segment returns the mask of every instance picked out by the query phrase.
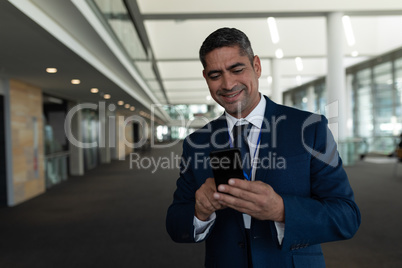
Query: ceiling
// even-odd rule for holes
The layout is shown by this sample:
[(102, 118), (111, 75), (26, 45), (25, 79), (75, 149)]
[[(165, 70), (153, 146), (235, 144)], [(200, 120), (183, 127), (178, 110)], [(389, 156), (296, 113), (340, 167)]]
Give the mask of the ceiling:
[[(154, 0), (137, 0), (138, 5), (152, 49), (154, 53), (168, 98), (171, 103), (207, 103), (208, 91), (202, 76), (202, 67), (198, 59), (198, 51), (202, 42), (211, 32), (221, 27), (234, 27), (240, 29), (247, 34), (252, 44), (254, 52), (262, 59), (262, 76), (260, 80), (260, 92), (271, 95), (271, 86), (267, 78), (272, 75), (271, 68), (271, 60), (275, 58), (275, 50), (280, 47), (284, 53), (279, 65), (281, 77), (280, 86), (283, 91), (323, 76), (327, 73), (326, 16), (328, 12), (345, 10), (345, 14), (350, 15), (356, 42), (351, 48), (344, 40), (344, 63), (346, 67), (402, 46), (402, 35), (396, 34), (402, 32), (402, 2), (396, 1), (365, 1), (364, 5), (353, 5), (352, 1), (296, 1), (253, 0), (249, 1), (194, 1), (176, 0), (172, 1)], [(281, 42), (277, 44), (272, 43), (267, 21), (268, 16), (275, 16)], [(302, 71), (296, 70), (295, 57), (301, 57), (304, 67)], [(350, 56), (353, 51), (357, 51), (360, 56), (354, 57)]]
[[(211, 0), (125, 0), (126, 5), (148, 52), (152, 55), (163, 94), (154, 93), (145, 80), (127, 58), (121, 47), (113, 40), (90, 8), (89, 1), (77, 0), (65, 1), (43, 0), (10, 0), (0, 2), (0, 75), (19, 79), (40, 87), (48, 94), (82, 102), (103, 100), (102, 95), (89, 93), (90, 88), (97, 87), (101, 92), (113, 95), (110, 102), (117, 103), (118, 99), (136, 107), (135, 113), (142, 111), (151, 113), (153, 103), (188, 104), (214, 103), (207, 97), (209, 93), (202, 75), (202, 67), (198, 59), (198, 51), (202, 42), (212, 31), (225, 26), (238, 28), (248, 35), (255, 53), (262, 59), (262, 76), (260, 80), (260, 92), (271, 95), (271, 86), (267, 79), (271, 74), (271, 60), (275, 58), (276, 48), (282, 48), (284, 56), (279, 62), (280, 84), (283, 91), (326, 75), (326, 13), (337, 11), (349, 15), (357, 43), (351, 47), (344, 41), (345, 67), (392, 50), (402, 46), (402, 23), (402, 2), (393, 0), (365, 1), (363, 6), (356, 1), (340, 0), (336, 1), (292, 0), (251, 0), (247, 1)], [(276, 18), (280, 39), (278, 44), (272, 43), (266, 20), (270, 15)], [(165, 122), (169, 121), (169, 116), (157, 106), (157, 116)], [(295, 57), (302, 57), (303, 71), (296, 68)], [(45, 67), (56, 67), (60, 70), (55, 74), (46, 74)], [(73, 85), (69, 82), (74, 78), (82, 79), (81, 85)], [(112, 6), (116, 0), (98, 0)], [(350, 56), (353, 51), (359, 52), (357, 57)]]
[[(44, 93), (56, 97), (81, 103), (105, 101), (116, 104), (118, 111), (126, 115), (142, 115), (149, 116), (152, 111), (151, 104), (155, 102), (141, 87), (134, 74), (122, 64), (88, 22), (70, 1), (61, 1), (43, 0), (33, 1), (17, 0), (15, 1), (0, 1), (0, 76), (12, 79), (17, 79), (38, 87), (42, 88)], [(156, 110), (156, 122), (168, 121), (170, 119), (163, 110)], [(118, 100), (122, 100), (135, 108), (134, 113), (128, 109), (117, 105)], [(49, 74), (45, 71), (47, 67), (54, 67), (58, 69), (57, 73)], [(71, 79), (80, 79), (81, 83), (77, 86), (71, 83)], [(95, 94), (91, 93), (90, 88), (99, 88), (99, 93)], [(103, 97), (104, 94), (110, 94), (112, 98), (106, 101)]]

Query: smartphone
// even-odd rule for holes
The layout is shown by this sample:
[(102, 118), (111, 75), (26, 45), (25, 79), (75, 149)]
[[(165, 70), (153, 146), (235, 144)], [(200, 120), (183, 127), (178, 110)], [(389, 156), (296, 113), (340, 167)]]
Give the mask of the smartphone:
[(210, 152), (210, 164), (213, 172), (216, 185), (217, 189), (220, 184), (228, 184), (228, 180), (231, 178), (236, 178), (245, 179), (242, 167), (241, 151), (237, 148), (230, 148), (232, 149), (227, 149), (215, 151)]

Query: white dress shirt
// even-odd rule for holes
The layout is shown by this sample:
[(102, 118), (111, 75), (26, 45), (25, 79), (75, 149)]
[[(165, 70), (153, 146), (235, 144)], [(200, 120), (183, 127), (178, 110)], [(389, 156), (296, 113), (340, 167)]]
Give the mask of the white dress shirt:
[[(254, 181), (255, 179), (256, 168), (255, 165), (257, 161), (253, 161), (258, 158), (259, 148), (259, 144), (257, 144), (259, 139), (260, 132), (264, 118), (265, 111), (266, 105), (266, 101), (264, 97), (260, 94), (261, 99), (257, 106), (253, 110), (249, 115), (245, 118), (238, 119), (225, 112), (228, 128), (228, 129), (232, 130), (235, 125), (241, 125), (247, 123), (251, 123), (252, 127), (248, 136), (248, 140), (250, 151), (250, 155), (252, 163), (252, 169), (251, 180)], [(210, 228), (213, 224), (216, 218), (215, 211), (206, 221), (202, 221), (194, 216), (193, 222), (195, 229), (194, 233), (195, 241), (199, 241), (205, 238), (208, 233)], [(281, 244), (284, 236), (285, 224), (280, 222), (275, 222), (278, 238), (279, 243)], [(251, 224), (251, 216), (243, 213), (243, 217), (245, 228), (249, 229)], [(233, 137), (232, 131), (228, 131), (232, 141)]]

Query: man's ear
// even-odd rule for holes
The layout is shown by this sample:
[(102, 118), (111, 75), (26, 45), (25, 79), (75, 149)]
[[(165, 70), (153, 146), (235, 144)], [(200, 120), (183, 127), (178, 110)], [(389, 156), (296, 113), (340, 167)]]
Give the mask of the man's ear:
[(256, 55), (255, 54), (253, 61), (253, 66), (254, 70), (256, 73), (258, 77), (258, 79), (261, 75), (262, 70), (261, 66), (261, 62), (258, 56)]

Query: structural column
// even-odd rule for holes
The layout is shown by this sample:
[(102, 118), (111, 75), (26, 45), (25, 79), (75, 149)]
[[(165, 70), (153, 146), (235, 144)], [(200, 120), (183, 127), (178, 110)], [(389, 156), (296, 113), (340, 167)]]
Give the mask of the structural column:
[(352, 86), (352, 82), (353, 78), (352, 76), (346, 77), (345, 100), (345, 104), (346, 110), (345, 114), (346, 118), (346, 137), (353, 137), (354, 133), (353, 132), (353, 119), (352, 94), (353, 90)]
[(326, 115), (330, 121), (329, 126), (333, 134), (338, 141), (343, 141), (347, 136), (346, 125), (347, 125), (345, 100), (346, 96), (345, 89), (345, 70), (343, 65), (343, 61), (344, 53), (343, 55), (344, 37), (342, 23), (342, 18), (343, 14), (339, 12), (329, 13), (327, 17), (327, 52), (328, 56), (327, 61), (327, 75), (326, 79), (327, 101), (327, 113)]
[(11, 124), (11, 119), (10, 96), (10, 87), (8, 78), (2, 77), (0, 75), (0, 94), (4, 96), (4, 118), (1, 118), (1, 120), (4, 120), (4, 141), (5, 149), (5, 161), (4, 165), (5, 171), (6, 190), (7, 206), (14, 206), (15, 204), (14, 192), (13, 169), (12, 141)]
[(106, 107), (105, 102), (99, 104), (99, 142), (100, 162), (103, 163), (111, 163), (111, 158), (110, 141), (112, 141), (111, 135), (113, 132), (111, 133), (110, 128), (115, 126), (109, 122), (109, 118), (114, 116), (113, 112), (114, 112), (116, 108), (114, 104), (110, 104)]
[(280, 82), (281, 75), (280, 70), (280, 60), (274, 58), (272, 59), (271, 60), (271, 70), (272, 80), (271, 91), (272, 89), (271, 99), (275, 102), (279, 104), (283, 104), (282, 92)]
[(309, 86), (307, 92), (307, 101), (308, 111), (313, 112), (317, 112), (315, 111), (314, 110), (314, 104), (316, 100), (315, 99), (314, 88), (313, 86)]
[[(67, 136), (70, 142), (70, 149), (69, 164), (70, 174), (77, 176), (84, 175), (84, 153), (83, 148), (80, 144), (76, 144), (70, 141), (75, 139), (78, 141), (82, 141), (82, 113), (81, 109), (77, 109), (74, 115), (71, 119), (71, 130), (70, 134), (74, 137)], [(70, 104), (69, 110), (73, 108), (73, 105)]]

